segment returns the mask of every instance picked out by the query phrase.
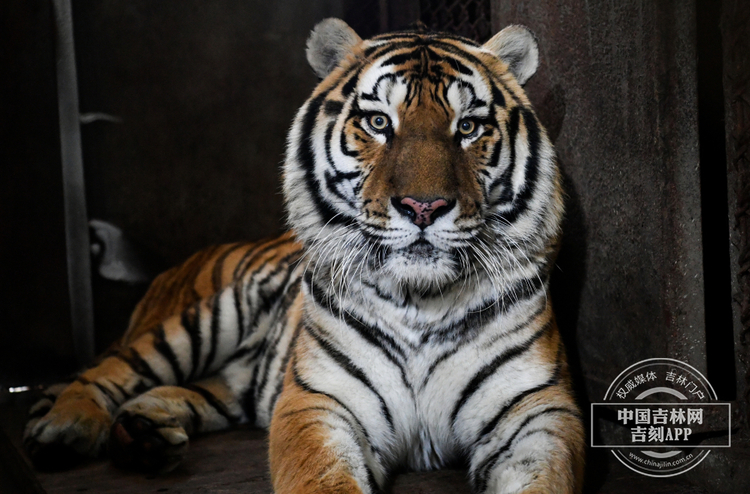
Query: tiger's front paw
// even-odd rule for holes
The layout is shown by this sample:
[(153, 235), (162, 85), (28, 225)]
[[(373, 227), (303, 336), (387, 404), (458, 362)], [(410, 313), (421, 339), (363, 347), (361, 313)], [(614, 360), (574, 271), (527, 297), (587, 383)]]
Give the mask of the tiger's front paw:
[(109, 412), (90, 398), (79, 397), (58, 400), (42, 418), (32, 418), (27, 425), (24, 434), (24, 445), (29, 456), (36, 467), (43, 470), (54, 470), (70, 468), (85, 457), (96, 457), (104, 450), (112, 420)]
[(175, 468), (184, 457), (187, 451), (189, 443), (187, 432), (174, 417), (160, 410), (144, 409), (140, 411), (132, 410), (124, 410), (119, 413), (111, 429), (109, 447), (110, 455), (115, 464), (121, 467), (143, 471), (165, 473)]

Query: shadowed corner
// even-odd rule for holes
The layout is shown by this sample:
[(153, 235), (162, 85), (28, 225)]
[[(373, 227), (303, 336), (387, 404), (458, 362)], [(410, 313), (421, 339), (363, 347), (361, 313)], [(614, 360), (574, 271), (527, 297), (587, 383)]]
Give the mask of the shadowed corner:
[(56, 443), (48, 444), (35, 443), (28, 448), (28, 454), (35, 468), (44, 472), (58, 472), (68, 470), (81, 463), (85, 460), (85, 457), (68, 445)]
[(545, 95), (541, 103), (536, 106), (536, 111), (539, 116), (540, 120), (545, 127), (548, 135), (553, 144), (556, 144), (559, 136), (562, 130), (566, 112), (566, 104), (565, 91), (562, 85), (556, 83)]
[[(563, 186), (566, 196), (566, 211), (562, 226), (563, 232), (560, 251), (551, 276), (551, 294), (555, 314), (563, 341), (565, 345), (574, 393), (581, 408), (585, 430), (590, 434), (590, 399), (587, 392), (578, 343), (577, 333), (581, 296), (587, 270), (586, 257), (588, 234), (584, 213), (576, 187), (565, 170), (565, 165), (558, 160), (563, 180)], [(597, 492), (604, 483), (608, 472), (607, 458), (588, 447), (592, 439), (587, 436), (586, 472), (584, 492)]]
[[(590, 400), (586, 389), (578, 343), (577, 332), (581, 297), (587, 270), (586, 259), (588, 236), (587, 224), (579, 193), (567, 169), (576, 166), (562, 162), (558, 154), (557, 161), (561, 172), (565, 197), (565, 215), (562, 226), (561, 247), (551, 275), (551, 295), (556, 318), (566, 349), (574, 392), (583, 414), (584, 427), (588, 435), (590, 431)], [(546, 91), (535, 109), (551, 140), (555, 145), (563, 129), (567, 108), (565, 91), (562, 85), (556, 84)], [(584, 492), (597, 492), (604, 483), (609, 469), (606, 457), (587, 448), (586, 469)], [(586, 438), (589, 445), (591, 438)]]

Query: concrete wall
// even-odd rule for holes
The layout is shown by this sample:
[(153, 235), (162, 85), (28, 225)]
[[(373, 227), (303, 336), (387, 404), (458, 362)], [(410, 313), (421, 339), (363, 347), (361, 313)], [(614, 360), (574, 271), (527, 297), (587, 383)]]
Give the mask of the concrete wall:
[[(318, 82), (303, 56), (306, 37), (316, 22), (326, 17), (345, 15), (342, 0), (217, 1), (185, 0), (106, 0), (94, 2), (72, 1), (81, 113), (104, 112), (119, 122), (97, 121), (82, 126), (88, 217), (106, 220), (122, 228), (131, 239), (162, 261), (162, 266), (173, 265), (206, 245), (275, 235), (284, 229), (279, 174), (286, 134), (295, 112)], [(10, 0), (2, 3), (3, 39), (7, 44), (2, 80), (5, 116), (2, 120), (0, 246), (3, 259), (2, 284), (11, 291), (0, 328), (0, 384), (23, 382), (73, 370), (66, 277), (52, 16), (49, 2)], [(99, 349), (124, 330), (128, 315), (145, 287), (113, 284), (95, 277), (95, 314)]]

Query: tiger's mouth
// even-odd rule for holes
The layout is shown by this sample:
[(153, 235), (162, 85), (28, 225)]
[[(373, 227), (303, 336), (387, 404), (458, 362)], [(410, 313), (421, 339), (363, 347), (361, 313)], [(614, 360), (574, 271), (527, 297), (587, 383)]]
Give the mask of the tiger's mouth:
[(431, 243), (422, 237), (401, 250), (408, 257), (420, 258), (433, 257), (438, 253), (438, 249)]
[(431, 289), (449, 284), (461, 274), (461, 267), (452, 254), (424, 238), (420, 237), (409, 244), (399, 248), (389, 248), (383, 254), (374, 272), (378, 277), (384, 275), (401, 286), (424, 290)]

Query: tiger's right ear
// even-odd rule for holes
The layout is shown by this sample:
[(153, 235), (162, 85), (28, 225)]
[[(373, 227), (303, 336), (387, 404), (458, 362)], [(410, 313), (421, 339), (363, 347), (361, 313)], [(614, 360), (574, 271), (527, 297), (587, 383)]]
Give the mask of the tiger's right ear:
[(526, 27), (521, 25), (510, 25), (498, 33), (482, 46), (508, 65), (508, 69), (516, 78), (520, 85), (524, 85), (535, 73), (539, 64), (539, 52), (535, 35)]
[(315, 72), (321, 79), (326, 77), (330, 72), (334, 70), (352, 49), (362, 41), (355, 31), (342, 20), (335, 18), (328, 18), (318, 23), (312, 31), (307, 41), (306, 55), (309, 63)]

